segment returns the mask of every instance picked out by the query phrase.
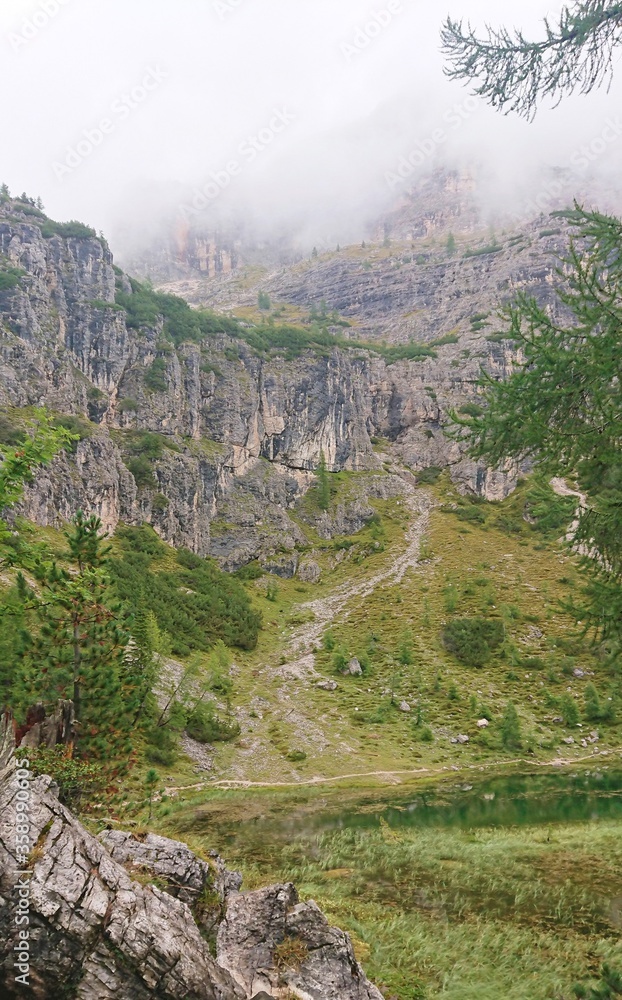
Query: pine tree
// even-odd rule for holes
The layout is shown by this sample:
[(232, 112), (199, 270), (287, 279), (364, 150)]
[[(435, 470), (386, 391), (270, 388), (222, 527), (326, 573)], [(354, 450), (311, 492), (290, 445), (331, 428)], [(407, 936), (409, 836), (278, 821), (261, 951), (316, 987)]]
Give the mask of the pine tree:
[(569, 693), (565, 693), (560, 700), (560, 712), (566, 726), (570, 728), (574, 727), (580, 722), (580, 714), (575, 701)]
[(504, 747), (509, 749), (520, 746), (521, 736), (520, 721), (515, 707), (512, 702), (508, 702), (501, 722), (501, 739)]
[(584, 698), (585, 716), (588, 721), (597, 721), (602, 718), (603, 712), (598, 692), (594, 684), (590, 682), (586, 687)]
[(330, 489), (330, 485), (325, 456), (324, 452), (321, 450), (318, 468), (316, 473), (318, 480), (318, 504), (321, 510), (326, 511), (329, 509), (331, 496)]
[(446, 251), (449, 256), (453, 256), (456, 252), (457, 247), (456, 242), (454, 235), (450, 232), (447, 239), (446, 247)]
[[(482, 416), (454, 419), (468, 430), (472, 455), (500, 468), (510, 457), (518, 462), (528, 459), (548, 476), (576, 476), (584, 499), (579, 505), (574, 542), (585, 553), (581, 561), (588, 581), (584, 599), (574, 610), (579, 621), (612, 644), (612, 652), (622, 647), (622, 400), (619, 377), (622, 366), (622, 221), (599, 213), (577, 208), (567, 215), (576, 232), (558, 275), (557, 295), (562, 307), (553, 313), (522, 292), (513, 303), (502, 311), (508, 336), (520, 350), (512, 375), (502, 382), (483, 374), (481, 382), (488, 405)], [(557, 313), (570, 318), (566, 322), (553, 318)]]
[(158, 657), (162, 649), (162, 638), (155, 615), (141, 603), (130, 626), (131, 636), (125, 648), (120, 676), (123, 690), (123, 699), (134, 726), (145, 724), (154, 717), (156, 704), (153, 691), (158, 671)]
[(107, 550), (100, 535), (101, 523), (97, 517), (87, 518), (79, 511), (66, 535), (69, 545), (69, 555), (75, 567), (71, 570), (40, 564), (35, 573), (39, 587), (38, 592), (30, 588), (20, 573), (18, 585), (24, 603), (33, 608), (38, 628), (24, 633), (20, 662), (21, 681), (18, 702), (22, 712), (33, 702), (41, 702), (50, 707), (59, 699), (72, 700), (78, 726), (77, 749), (79, 754), (104, 761), (126, 759), (131, 749), (130, 734), (133, 721), (122, 689), (123, 657), (128, 638), (120, 622), (119, 609), (110, 603), (109, 594), (110, 583), (106, 570)]
[(540, 98), (550, 97), (557, 103), (566, 95), (578, 89), (584, 95), (611, 78), (616, 49), (621, 40), (622, 3), (611, 0), (581, 0), (562, 9), (557, 25), (548, 19), (544, 20), (545, 37), (539, 42), (528, 41), (520, 30), (487, 29), (487, 37), (479, 38), (470, 27), (465, 31), (461, 23), (448, 18), (442, 29), (443, 50), (451, 62), (446, 74), (453, 79), (477, 80), (476, 94), (485, 98), (496, 108), (517, 112), (529, 118), (534, 117)]

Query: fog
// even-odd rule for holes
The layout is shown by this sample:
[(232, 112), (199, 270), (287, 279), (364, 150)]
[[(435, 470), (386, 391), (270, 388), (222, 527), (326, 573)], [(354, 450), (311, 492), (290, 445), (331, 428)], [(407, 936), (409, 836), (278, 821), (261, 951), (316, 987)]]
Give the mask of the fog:
[(357, 240), (365, 221), (390, 208), (424, 173), (447, 166), (473, 172), (482, 212), (529, 212), (532, 205), (546, 208), (548, 185), (559, 168), (573, 190), (616, 186), (622, 150), (622, 123), (616, 114), (622, 92), (622, 73), (609, 91), (568, 98), (559, 108), (542, 107), (533, 123), (495, 112), (444, 75), (438, 32), (446, 12), (482, 28), (485, 22), (520, 26), (537, 36), (542, 18), (560, 8), (542, 0), (509, 0), (501, 6), (489, 0), (444, 0), (443, 6), (416, 0), (99, 0), (3, 0), (0, 12), (0, 76), (4, 98), (0, 177), (14, 192), (40, 196), (52, 218), (83, 220), (107, 234), (115, 252), (127, 253), (150, 241), (161, 225), (189, 221), (224, 225), (247, 218), (265, 239), (292, 228), (314, 239)]

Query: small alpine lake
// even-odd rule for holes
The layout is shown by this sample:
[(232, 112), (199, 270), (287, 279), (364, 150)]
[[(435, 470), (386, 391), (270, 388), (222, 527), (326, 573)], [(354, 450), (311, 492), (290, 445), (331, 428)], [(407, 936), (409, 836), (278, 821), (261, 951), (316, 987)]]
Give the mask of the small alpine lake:
[(465, 778), (465, 772), (396, 786), (276, 789), (215, 790), (173, 806), (163, 829), (197, 845), (218, 849), (230, 865), (243, 871), (247, 889), (277, 881), (293, 881), (304, 898), (314, 898), (333, 922), (349, 931), (368, 974), (390, 998), (401, 1000), (573, 1000), (575, 984), (594, 982), (604, 962), (622, 970), (622, 769), (618, 758), (571, 771), (563, 768)]

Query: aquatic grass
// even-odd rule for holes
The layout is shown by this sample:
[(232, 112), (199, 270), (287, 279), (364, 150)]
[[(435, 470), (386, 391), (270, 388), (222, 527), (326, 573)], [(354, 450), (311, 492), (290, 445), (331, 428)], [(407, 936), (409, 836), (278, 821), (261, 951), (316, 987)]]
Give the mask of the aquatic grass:
[[(248, 889), (276, 881), (294, 881), (303, 898), (314, 898), (334, 923), (352, 932), (369, 976), (384, 987), (386, 996), (403, 1000), (552, 1000), (573, 1000), (572, 985), (607, 960), (615, 967), (622, 962), (622, 946), (610, 903), (622, 895), (622, 840), (618, 821), (583, 822), (514, 827), (445, 828), (441, 826), (392, 827), (382, 819), (371, 827), (334, 829), (316, 834), (296, 835), (284, 815), (280, 835), (252, 822), (240, 837), (227, 836), (228, 843), (215, 843), (226, 852), (228, 862), (242, 868)], [(209, 846), (218, 840), (218, 824), (210, 823)], [(269, 801), (263, 796), (255, 814), (261, 816)], [(362, 808), (362, 820), (371, 806)]]

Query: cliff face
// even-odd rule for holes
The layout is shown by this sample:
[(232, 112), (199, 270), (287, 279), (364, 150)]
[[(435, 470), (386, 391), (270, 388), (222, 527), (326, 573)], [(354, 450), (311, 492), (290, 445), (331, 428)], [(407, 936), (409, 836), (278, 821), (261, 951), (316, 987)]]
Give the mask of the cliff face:
[[(46, 406), (55, 412), (83, 417), (74, 454), (60, 456), (26, 493), (25, 513), (41, 524), (57, 524), (81, 507), (97, 513), (109, 530), (119, 522), (151, 522), (166, 540), (204, 554), (213, 552), (230, 568), (258, 555), (294, 548), (302, 535), (290, 512), (311, 483), (322, 450), (331, 471), (375, 469), (382, 466), (371, 439), (385, 439), (384, 446), (414, 469), (451, 464), (455, 479), (492, 497), (505, 495), (511, 484), (505, 476), (492, 476), (462, 458), (459, 445), (443, 436), (448, 408), (472, 399), (480, 364), (503, 377), (514, 357), (507, 342), (491, 343), (465, 321), (452, 343), (437, 348), (437, 358), (390, 363), (369, 351), (341, 349), (293, 357), (257, 355), (245, 342), (223, 334), (177, 347), (163, 337), (162, 322), (138, 329), (128, 327), (125, 311), (115, 304), (115, 284), (130, 293), (130, 283), (114, 266), (107, 245), (97, 237), (44, 236), (39, 225), (0, 206), (0, 265), (23, 271), (15, 285), (0, 291), (0, 407)], [(351, 300), (359, 294), (343, 272), (335, 272), (329, 280)], [(381, 286), (384, 300), (401, 309), (400, 288), (394, 283)], [(332, 292), (317, 273), (319, 294)], [(399, 278), (403, 289), (409, 285), (408, 273)], [(142, 477), (136, 470), (136, 459), (142, 459)], [(463, 314), (473, 308), (471, 296)]]

